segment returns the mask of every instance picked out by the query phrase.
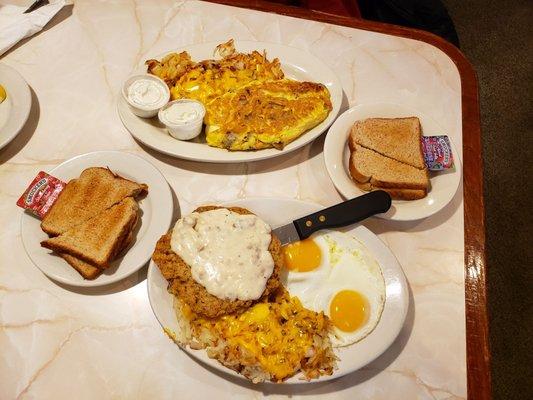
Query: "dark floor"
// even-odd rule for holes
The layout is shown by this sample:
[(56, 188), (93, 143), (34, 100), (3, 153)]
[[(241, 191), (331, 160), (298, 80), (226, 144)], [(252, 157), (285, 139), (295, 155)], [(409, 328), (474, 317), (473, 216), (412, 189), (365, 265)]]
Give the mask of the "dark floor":
[(489, 299), (493, 392), (493, 399), (533, 399), (532, 336), (533, 309), (531, 300), (533, 296), (531, 237), (532, 233), (531, 192), (527, 178), (532, 172), (532, 152), (533, 70), (531, 56), (533, 52), (533, 1), (493, 0), (489, 1), (477, 0), (444, 0), (455, 24), (463, 52), (477, 70), (480, 90), (484, 170)]

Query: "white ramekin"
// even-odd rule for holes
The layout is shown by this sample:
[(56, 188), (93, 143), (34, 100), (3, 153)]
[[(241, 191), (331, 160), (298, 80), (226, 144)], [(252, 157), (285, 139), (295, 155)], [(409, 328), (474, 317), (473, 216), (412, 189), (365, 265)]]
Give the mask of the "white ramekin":
[[(149, 118), (153, 117), (157, 114), (161, 107), (168, 103), (170, 99), (170, 91), (166, 83), (161, 79), (156, 76), (149, 74), (139, 74), (131, 77), (127, 79), (122, 88), (122, 95), (129, 107), (133, 114), (143, 118)], [(138, 104), (132, 103), (128, 97), (128, 89), (133, 82), (140, 79), (148, 79), (154, 81), (164, 89), (166, 96), (161, 101), (155, 105), (147, 106), (142, 106)]]
[[(168, 103), (160, 109), (158, 115), (159, 119), (167, 128), (170, 135), (175, 138), (181, 140), (189, 140), (198, 136), (201, 132), (206, 111), (204, 105), (199, 101), (188, 99), (178, 99)], [(182, 123), (173, 123), (167, 120), (163, 116), (163, 111), (177, 103), (194, 103), (200, 106), (200, 113), (196, 119)]]

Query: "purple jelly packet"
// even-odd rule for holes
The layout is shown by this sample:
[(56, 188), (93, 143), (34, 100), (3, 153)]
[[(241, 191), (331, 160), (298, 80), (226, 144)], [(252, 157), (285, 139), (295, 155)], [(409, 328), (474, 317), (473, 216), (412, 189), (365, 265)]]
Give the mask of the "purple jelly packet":
[(452, 150), (449, 138), (445, 135), (441, 135), (439, 136), (422, 136), (422, 147), (426, 164), (429, 170), (438, 171), (453, 168), (454, 164)]

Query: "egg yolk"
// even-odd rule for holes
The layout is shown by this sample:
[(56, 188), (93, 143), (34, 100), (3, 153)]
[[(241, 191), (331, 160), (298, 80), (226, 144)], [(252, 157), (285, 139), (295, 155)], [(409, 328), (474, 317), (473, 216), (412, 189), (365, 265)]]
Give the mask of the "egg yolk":
[(321, 263), (321, 252), (319, 246), (311, 239), (306, 239), (301, 241), (296, 242), (286, 245), (283, 249), (286, 267), (290, 270), (297, 272), (307, 272), (316, 269)]
[(337, 293), (334, 297), (330, 305), (330, 318), (334, 326), (340, 330), (346, 332), (352, 332), (358, 329), (366, 323), (370, 310), (368, 302), (366, 298), (358, 292), (351, 290), (344, 290)]

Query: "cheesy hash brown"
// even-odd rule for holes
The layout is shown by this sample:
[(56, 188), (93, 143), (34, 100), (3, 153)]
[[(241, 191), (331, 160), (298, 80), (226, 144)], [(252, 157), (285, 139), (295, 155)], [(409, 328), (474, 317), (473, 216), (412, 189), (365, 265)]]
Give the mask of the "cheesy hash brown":
[(278, 59), (268, 60), (265, 53), (254, 51), (248, 54), (235, 52), (233, 39), (218, 46), (214, 52), (223, 58), (216, 60), (193, 61), (187, 52), (169, 54), (160, 60), (147, 60), (148, 72), (162, 78), (169, 86), (172, 99), (187, 98), (197, 100), (203, 103), (207, 111), (204, 121), (206, 125), (206, 138), (208, 145), (234, 151), (255, 150), (274, 147), (280, 149), (320, 123), (328, 116), (332, 109), (329, 91), (324, 85), (317, 83), (296, 81), (285, 78)]
[(297, 297), (291, 297), (282, 286), (268, 298), (254, 305), (242, 313), (209, 319), (196, 315), (186, 303), (175, 297), (174, 307), (181, 330), (180, 337), (167, 332), (180, 346), (189, 346), (193, 349), (205, 349), (209, 357), (215, 359), (225, 366), (238, 372), (255, 383), (266, 381), (281, 382), (301, 371), (304, 379), (309, 380), (318, 378), (323, 375), (331, 375), (336, 367), (336, 360), (329, 337), (330, 321), (322, 312), (318, 313), (304, 308)]

